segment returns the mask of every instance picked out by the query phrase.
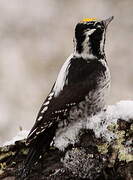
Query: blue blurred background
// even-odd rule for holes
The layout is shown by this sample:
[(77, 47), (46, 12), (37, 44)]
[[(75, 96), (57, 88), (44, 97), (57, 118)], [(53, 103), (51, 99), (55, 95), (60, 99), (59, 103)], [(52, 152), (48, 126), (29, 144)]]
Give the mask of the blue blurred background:
[(30, 129), (34, 122), (38, 111), (44, 99), (47, 95), (51, 88), (63, 63), (73, 50), (73, 45), (72, 41), (74, 32), (74, 28), (77, 22), (84, 18), (96, 17), (102, 19), (114, 15), (115, 18), (108, 28), (108, 31), (106, 45), (106, 54), (112, 77), (112, 82), (108, 104), (112, 104), (117, 102), (120, 100), (132, 100), (133, 96), (133, 27), (133, 0), (66, 0), (11, 0), (0, 0), (0, 143), (10, 139), (17, 134), (20, 129)]

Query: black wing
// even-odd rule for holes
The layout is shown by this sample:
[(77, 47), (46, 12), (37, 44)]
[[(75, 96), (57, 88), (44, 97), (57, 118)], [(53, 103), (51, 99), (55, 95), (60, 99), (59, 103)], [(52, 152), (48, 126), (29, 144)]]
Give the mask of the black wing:
[(98, 79), (101, 73), (103, 74), (106, 69), (105, 66), (103, 66), (101, 62), (96, 59), (88, 61), (83, 60), (82, 58), (76, 59), (77, 58), (72, 58), (70, 62), (69, 70), (67, 75), (66, 78), (66, 82), (62, 90), (56, 97), (54, 97), (55, 93), (54, 90), (54, 86), (51, 91), (51, 92), (46, 99), (41, 108), (38, 114), (35, 124), (31, 130), (27, 139), (27, 144), (29, 144), (41, 134), (44, 133), (47, 137), (47, 133), (48, 129), (58, 122), (60, 120), (66, 119), (68, 115), (71, 108), (80, 102), (84, 100), (85, 97), (91, 90), (96, 88), (98, 84)]

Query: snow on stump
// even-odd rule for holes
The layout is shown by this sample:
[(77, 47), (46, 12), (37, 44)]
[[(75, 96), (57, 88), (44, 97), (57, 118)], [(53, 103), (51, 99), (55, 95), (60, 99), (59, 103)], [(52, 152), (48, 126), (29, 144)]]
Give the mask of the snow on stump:
[[(41, 180), (41, 179), (56, 180), (74, 179), (78, 180), (82, 179), (95, 180), (133, 180), (133, 153), (132, 149), (133, 143), (133, 101), (121, 101), (115, 105), (108, 106), (106, 110), (97, 114), (93, 116), (88, 116), (87, 119), (78, 122), (71, 125), (62, 135), (58, 136), (55, 140), (54, 146), (50, 147), (49, 151), (44, 153), (42, 158), (39, 163), (33, 166), (29, 175), (26, 179)], [(22, 140), (19, 140), (15, 137), (13, 141), (7, 143), (0, 148), (0, 179), (20, 179), (19, 174), (20, 170), (22, 169), (23, 163), (29, 149), (25, 145), (25, 141), (21, 135)], [(20, 132), (25, 136), (28, 132)]]

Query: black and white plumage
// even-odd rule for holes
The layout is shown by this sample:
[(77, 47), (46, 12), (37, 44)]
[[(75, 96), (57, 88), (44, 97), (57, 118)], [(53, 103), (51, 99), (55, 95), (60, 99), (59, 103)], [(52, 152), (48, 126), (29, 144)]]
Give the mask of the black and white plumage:
[(94, 113), (103, 109), (105, 104), (104, 97), (105, 91), (109, 85), (110, 79), (110, 75), (106, 61), (104, 50), (106, 30), (109, 22), (114, 18), (112, 17), (105, 20), (87, 19), (83, 20), (77, 24), (75, 29), (74, 46), (74, 51), (70, 57), (66, 61), (62, 67), (59, 74), (57, 79), (51, 91), (46, 99), (43, 104), (38, 114), (35, 124), (31, 130), (27, 138), (27, 144), (30, 148), (28, 156), (25, 164), (27, 169), (34, 163), (38, 160), (43, 150), (47, 151), (52, 141), (59, 129), (59, 124), (69, 118), (70, 113), (72, 108), (78, 106), (80, 102), (84, 102), (87, 98), (90, 102), (90, 106), (87, 110)]

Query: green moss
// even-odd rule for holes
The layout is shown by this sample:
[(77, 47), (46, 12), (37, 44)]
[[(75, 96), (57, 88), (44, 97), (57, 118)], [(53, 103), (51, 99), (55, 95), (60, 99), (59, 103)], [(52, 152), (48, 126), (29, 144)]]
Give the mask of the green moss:
[(97, 145), (98, 151), (102, 154), (106, 154), (108, 151), (108, 145), (109, 147), (108, 143), (104, 143), (104, 144)]
[(4, 147), (0, 147), (0, 152), (8, 152), (9, 150), (9, 146), (2, 146)]
[[(119, 161), (127, 161), (125, 162), (133, 161), (133, 155), (129, 153), (131, 152), (130, 151), (129, 146), (125, 146), (126, 139), (128, 138), (130, 139), (129, 135), (130, 136), (132, 129), (133, 131), (133, 123), (130, 127), (130, 129), (126, 129), (126, 133), (125, 130), (119, 130), (119, 125), (114, 123), (113, 123), (109, 125), (107, 129), (112, 132), (113, 132), (116, 138), (113, 143), (112, 146), (113, 151), (112, 155), (113, 157), (113, 154), (117, 154), (117, 156), (119, 159)], [(98, 146), (98, 148), (99, 152), (104, 153), (106, 153), (108, 148), (107, 144), (105, 144)], [(128, 134), (127, 132), (128, 130)]]
[(123, 143), (127, 140), (125, 138), (126, 136), (126, 132), (124, 130), (118, 131), (120, 130), (116, 130), (115, 135), (116, 135), (116, 139), (114, 144), (113, 147), (114, 151), (117, 151), (118, 155), (119, 161), (127, 161), (125, 162), (133, 161), (133, 154), (132, 156), (129, 152), (129, 147), (125, 146), (125, 143)]
[(128, 162), (133, 161), (133, 155), (129, 154), (126, 148), (123, 148), (123, 150), (122, 148), (120, 152), (119, 150), (119, 153), (118, 157), (120, 161), (124, 161)]
[(2, 161), (4, 159), (9, 157), (10, 156), (16, 155), (15, 154), (15, 152), (9, 151), (10, 152), (2, 153), (0, 156), (0, 161)]
[(130, 129), (132, 132), (133, 130), (133, 124), (131, 124)]
[(117, 130), (118, 126), (119, 125), (115, 123), (111, 123), (107, 128), (109, 131), (114, 132)]
[(4, 173), (4, 168), (5, 170), (7, 166), (5, 162), (4, 163), (0, 163), (0, 175)]
[(24, 148), (22, 149), (21, 149), (19, 153), (23, 155), (27, 155), (28, 153), (28, 148)]

